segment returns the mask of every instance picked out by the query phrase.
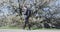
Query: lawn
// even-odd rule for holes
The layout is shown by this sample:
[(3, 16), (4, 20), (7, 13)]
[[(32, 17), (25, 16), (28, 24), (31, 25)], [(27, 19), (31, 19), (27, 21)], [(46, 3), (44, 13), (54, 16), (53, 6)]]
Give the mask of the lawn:
[[(60, 30), (60, 29), (52, 28), (47, 28), (49, 29), (45, 28), (33, 28), (32, 26), (31, 30)], [(11, 27), (3, 26), (5, 27), (0, 27), (0, 29), (23, 29), (20, 27)], [(28, 27), (26, 27), (25, 30), (28, 30)]]

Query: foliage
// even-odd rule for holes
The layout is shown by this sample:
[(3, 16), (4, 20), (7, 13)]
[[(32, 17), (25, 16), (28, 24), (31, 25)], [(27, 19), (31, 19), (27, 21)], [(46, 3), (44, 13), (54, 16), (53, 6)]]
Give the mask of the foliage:
[(32, 14), (30, 15), (32, 15), (29, 19), (29, 21), (32, 26), (33, 27), (44, 28), (44, 24), (46, 23), (51, 27), (49, 28), (55, 27), (53, 28), (58, 27), (60, 27), (59, 23), (60, 25), (60, 1), (59, 3), (60, 0), (15, 0), (17, 1), (13, 0), (5, 0), (7, 1), (2, 0), (4, 1), (0, 0), (1, 1), (0, 4), (1, 4), (0, 7), (0, 27), (5, 26), (19, 27), (22, 27), (24, 23), (24, 18), (23, 13), (21, 16), (22, 10), (20, 10), (24, 7), (22, 6), (27, 6), (32, 10)]

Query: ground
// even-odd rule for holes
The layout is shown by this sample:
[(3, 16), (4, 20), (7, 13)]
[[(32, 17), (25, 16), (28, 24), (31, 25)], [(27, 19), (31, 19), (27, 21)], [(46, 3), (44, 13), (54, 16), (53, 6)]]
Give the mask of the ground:
[(17, 29), (0, 29), (0, 32), (60, 32), (60, 30), (52, 29), (50, 30), (48, 29), (44, 30), (46, 29), (36, 30), (29, 30)]

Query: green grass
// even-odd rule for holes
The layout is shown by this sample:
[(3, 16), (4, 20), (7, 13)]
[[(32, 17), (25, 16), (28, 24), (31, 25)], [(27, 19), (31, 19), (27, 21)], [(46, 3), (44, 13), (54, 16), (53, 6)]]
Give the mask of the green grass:
[(0, 27), (0, 29), (20, 29), (22, 28), (16, 27), (9, 27), (3, 26), (5, 27)]
[[(60, 30), (60, 29), (52, 28), (31, 28), (31, 30)], [(28, 27), (26, 27), (25, 30), (28, 30)]]
[[(31, 30), (60, 30), (60, 29), (50, 28), (46, 29), (48, 28), (33, 28), (32, 26)], [(0, 29), (23, 29), (20, 27), (11, 27), (3, 26), (5, 27), (0, 27)], [(28, 27), (26, 27), (25, 30), (28, 30)]]

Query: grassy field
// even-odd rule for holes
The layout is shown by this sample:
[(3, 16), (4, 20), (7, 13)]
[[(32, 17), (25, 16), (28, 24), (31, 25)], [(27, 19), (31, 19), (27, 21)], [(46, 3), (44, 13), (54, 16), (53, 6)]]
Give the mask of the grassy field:
[[(50, 28), (31, 28), (31, 30), (60, 30), (60, 29)], [(20, 27), (9, 27), (3, 26), (5, 27), (0, 27), (0, 29), (23, 29)], [(25, 30), (28, 30), (28, 27), (26, 27)]]

